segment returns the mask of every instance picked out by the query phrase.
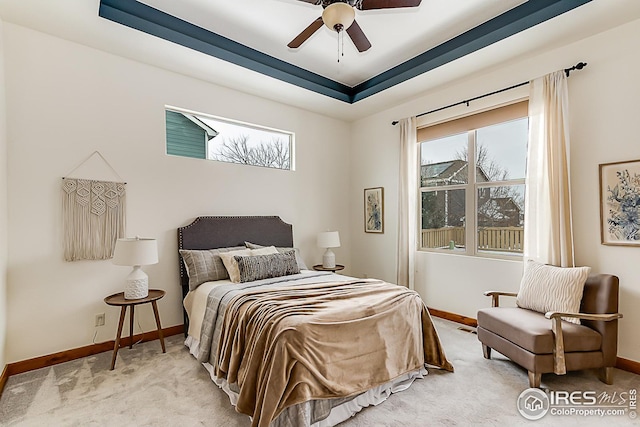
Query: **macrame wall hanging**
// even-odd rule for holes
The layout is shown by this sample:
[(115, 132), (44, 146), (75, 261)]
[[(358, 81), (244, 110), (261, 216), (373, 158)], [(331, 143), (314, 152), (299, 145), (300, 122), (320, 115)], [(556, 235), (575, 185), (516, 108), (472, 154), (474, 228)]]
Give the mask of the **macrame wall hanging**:
[(64, 261), (91, 260), (102, 260), (112, 258), (116, 240), (125, 236), (125, 224), (126, 198), (125, 183), (106, 160), (98, 151), (94, 151), (90, 156), (68, 174), (72, 173), (94, 156), (98, 155), (107, 166), (113, 171), (119, 182), (72, 178), (64, 177), (62, 183), (63, 232), (64, 250)]

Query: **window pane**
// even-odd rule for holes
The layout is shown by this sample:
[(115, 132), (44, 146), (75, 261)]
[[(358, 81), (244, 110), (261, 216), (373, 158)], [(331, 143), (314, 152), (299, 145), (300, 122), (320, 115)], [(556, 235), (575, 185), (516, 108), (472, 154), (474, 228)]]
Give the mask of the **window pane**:
[(467, 133), (464, 133), (421, 143), (421, 154), (420, 187), (430, 187), (450, 185), (465, 184), (468, 182), (467, 162), (468, 142), (468, 138)]
[(205, 114), (166, 110), (166, 140), (167, 154), (190, 157), (203, 158), (219, 161), (289, 170), (293, 169), (291, 156), (293, 140), (293, 133), (271, 129), (263, 127), (206, 115)]
[(476, 162), (479, 168), (477, 182), (502, 181), (513, 179), (521, 179), (525, 177), (527, 147), (528, 137), (528, 117), (510, 121), (478, 129), (477, 134)]
[(478, 213), (477, 217), (478, 231), (478, 250), (495, 252), (521, 254), (523, 250), (524, 230), (524, 185), (478, 188)]
[(280, 132), (219, 120), (203, 118), (204, 122), (212, 127), (218, 132), (217, 136), (209, 141), (208, 152), (208, 158), (220, 161), (283, 169), (290, 169), (290, 163), (289, 156), (291, 135)]
[(442, 248), (454, 250), (464, 250), (465, 246), (465, 190), (452, 190), (430, 191), (422, 193), (421, 236), (421, 248)]

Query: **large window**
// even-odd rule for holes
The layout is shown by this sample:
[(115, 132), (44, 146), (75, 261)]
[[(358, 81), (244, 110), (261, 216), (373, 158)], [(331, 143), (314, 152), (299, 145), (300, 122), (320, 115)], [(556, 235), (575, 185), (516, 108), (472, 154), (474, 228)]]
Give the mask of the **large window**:
[(293, 151), (294, 137), (293, 133), (227, 119), (175, 109), (166, 109), (166, 154), (188, 157), (207, 159), (226, 162), (288, 170), (293, 170)]
[(466, 254), (521, 255), (523, 248), (524, 222), (524, 187), (528, 133), (527, 102), (522, 102), (494, 110), (418, 130), (420, 157), (419, 184), (420, 190), (420, 249), (439, 250)]

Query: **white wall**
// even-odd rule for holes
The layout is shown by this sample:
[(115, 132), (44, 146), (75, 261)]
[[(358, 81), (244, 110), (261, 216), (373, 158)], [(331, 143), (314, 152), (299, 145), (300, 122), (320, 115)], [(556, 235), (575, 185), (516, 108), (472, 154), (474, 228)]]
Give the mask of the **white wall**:
[[(98, 329), (97, 342), (114, 338), (118, 310), (103, 305), (103, 297), (119, 290), (128, 268), (113, 266), (109, 261), (65, 263), (62, 258), (60, 178), (95, 150), (99, 150), (128, 183), (128, 234), (158, 237), (161, 263), (146, 267), (152, 286), (164, 289), (169, 293), (159, 304), (164, 327), (182, 323), (177, 271), (175, 229), (199, 215), (277, 214), (294, 225), (294, 238), (309, 263), (318, 262), (322, 251), (315, 247), (315, 233), (328, 228), (341, 230), (343, 246), (336, 250), (339, 261), (351, 267), (349, 273), (395, 281), (396, 267), (398, 152), (399, 131), (390, 121), (511, 85), (584, 60), (590, 65), (570, 78), (572, 139), (572, 182), (577, 263), (592, 266), (595, 272), (615, 273), (621, 280), (620, 356), (640, 362), (640, 343), (633, 326), (640, 323), (639, 249), (600, 246), (597, 164), (640, 158), (640, 146), (633, 137), (640, 86), (633, 73), (640, 65), (635, 42), (640, 36), (640, 20), (629, 24), (563, 48), (509, 62), (445, 86), (350, 125), (346, 123), (114, 56), (10, 24), (3, 24), (4, 49), (6, 90), (7, 139), (0, 131), (0, 159), (8, 159), (8, 186), (0, 185), (0, 201), (7, 187), (9, 237), (8, 274), (6, 286), (0, 276), (0, 310), (6, 293), (7, 308), (5, 357), (0, 350), (0, 362), (12, 362), (92, 343), (94, 314), (107, 312), (107, 326)], [(297, 172), (287, 172), (171, 157), (164, 154), (164, 108), (167, 104), (296, 132)], [(517, 290), (521, 272), (521, 262), (471, 258), (446, 254), (418, 253), (416, 287), (431, 307), (473, 317), (477, 309), (490, 303), (480, 293), (487, 289)], [(363, 188), (385, 187), (385, 234), (363, 233)], [(146, 307), (139, 309), (143, 330), (154, 330), (152, 317)], [(106, 173), (93, 165), (84, 173), (100, 175)], [(473, 56), (451, 63), (473, 65)], [(0, 313), (0, 347), (5, 327)], [(7, 225), (0, 211), (0, 233)], [(456, 115), (461, 111), (452, 109), (445, 114)], [(0, 161), (0, 181), (5, 177)], [(0, 247), (0, 271), (4, 261)]]
[(5, 89), (4, 65), (3, 31), (4, 23), (0, 19), (0, 374), (4, 369), (6, 364), (5, 347), (7, 324), (6, 322), (7, 260), (7, 155)]
[[(342, 264), (350, 265), (350, 242), (348, 230), (348, 177), (350, 128), (347, 123), (200, 81), (75, 44), (18, 26), (5, 24), (4, 32), (6, 67), (8, 138), (8, 187), (10, 239), (8, 278), (7, 362), (12, 362), (91, 344), (94, 332), (94, 315), (106, 311), (107, 325), (98, 329), (97, 342), (114, 339), (118, 310), (104, 305), (103, 297), (121, 290), (128, 268), (111, 265), (110, 261), (63, 262), (62, 251), (60, 179), (95, 150), (99, 150), (127, 184), (127, 234), (158, 238), (160, 264), (144, 267), (150, 278), (150, 287), (165, 289), (168, 295), (158, 303), (164, 327), (182, 324), (181, 292), (178, 284), (176, 228), (187, 224), (198, 215), (279, 215), (294, 226), (294, 239), (308, 264), (318, 263), (323, 252), (315, 246), (316, 232), (336, 228), (345, 236), (335, 254)], [(169, 156), (165, 155), (165, 108), (167, 104), (220, 116), (296, 132), (296, 172), (291, 172)], [(156, 329), (149, 306), (138, 309), (144, 331)], [(86, 175), (105, 174), (97, 168), (84, 167)]]
[[(600, 245), (598, 183), (598, 164), (616, 161), (640, 159), (640, 147), (635, 126), (639, 112), (640, 82), (637, 78), (640, 58), (637, 54), (637, 41), (640, 37), (640, 20), (623, 26), (564, 47), (537, 55), (511, 61), (489, 70), (479, 71), (472, 76), (415, 98), (403, 104), (357, 122), (353, 126), (352, 159), (359, 159), (351, 164), (352, 271), (356, 275), (378, 276), (386, 280), (395, 280), (396, 268), (398, 159), (399, 128), (391, 126), (391, 121), (419, 113), (528, 80), (584, 60), (589, 64), (585, 70), (572, 74), (570, 81), (572, 189), (577, 264), (591, 266), (594, 272), (611, 273), (620, 277), (620, 310), (626, 317), (620, 322), (619, 356), (640, 362), (640, 340), (636, 328), (640, 321), (640, 281), (640, 248), (625, 248)], [(481, 295), (482, 291), (492, 289), (517, 290), (522, 271), (522, 262), (483, 259), (452, 255), (421, 252), (416, 255), (416, 288), (431, 307), (475, 318), (477, 309), (488, 306), (490, 301)], [(385, 186), (385, 235), (367, 235), (362, 230), (362, 189), (371, 186)], [(453, 117), (460, 115), (465, 106), (442, 113)], [(462, 60), (468, 65), (473, 64), (473, 55)], [(478, 107), (473, 103), (468, 111)], [(500, 43), (491, 48), (500, 49)]]

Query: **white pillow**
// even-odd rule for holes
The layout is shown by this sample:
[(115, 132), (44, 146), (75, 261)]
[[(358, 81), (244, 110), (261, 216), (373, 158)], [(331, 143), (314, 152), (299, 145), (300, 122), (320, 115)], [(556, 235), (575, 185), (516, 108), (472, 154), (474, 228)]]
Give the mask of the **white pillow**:
[[(567, 268), (551, 266), (530, 260), (527, 261), (517, 297), (516, 304), (520, 307), (543, 313), (550, 311), (556, 311), (568, 313), (579, 313), (585, 283), (590, 271), (591, 267), (581, 267)], [(580, 324), (580, 319), (574, 318), (564, 318), (562, 319), (573, 323)]]
[(274, 254), (278, 253), (277, 249), (273, 246), (256, 249), (245, 249), (220, 253), (219, 255), (229, 275), (230, 280), (235, 283), (240, 283), (240, 274), (238, 264), (234, 257), (237, 256), (253, 256)]

